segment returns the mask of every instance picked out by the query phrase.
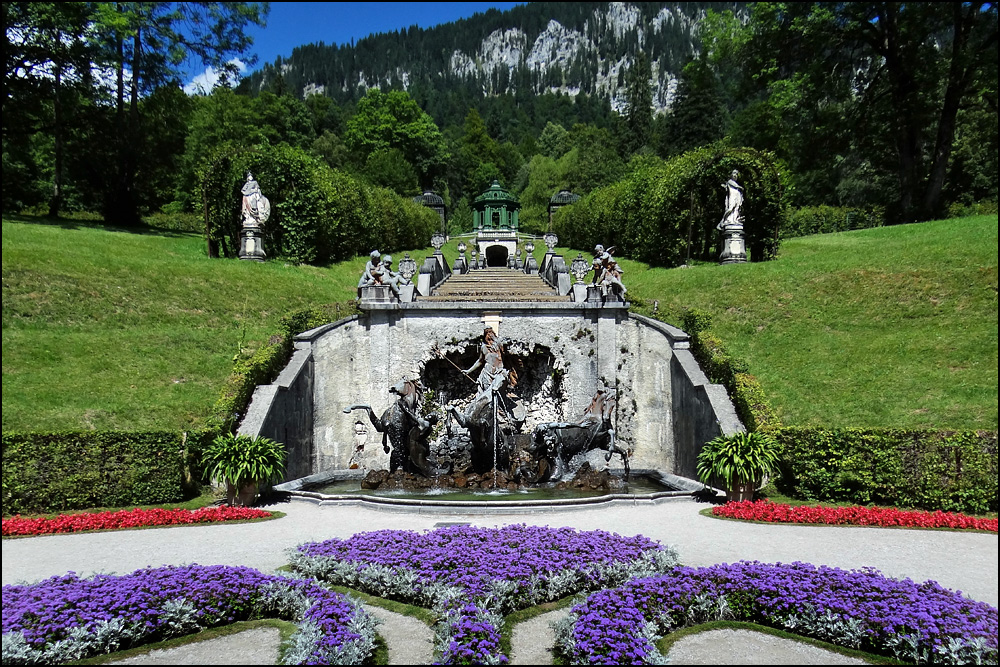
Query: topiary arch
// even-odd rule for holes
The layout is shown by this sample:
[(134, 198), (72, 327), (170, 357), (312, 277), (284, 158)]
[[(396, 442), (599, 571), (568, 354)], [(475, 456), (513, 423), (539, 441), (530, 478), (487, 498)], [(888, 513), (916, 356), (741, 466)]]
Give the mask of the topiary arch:
[(660, 266), (677, 266), (690, 259), (714, 260), (720, 233), (715, 229), (724, 212), (724, 184), (734, 169), (740, 172), (739, 179), (746, 192), (743, 208), (746, 242), (751, 262), (775, 258), (779, 243), (778, 231), (786, 215), (783, 201), (785, 174), (771, 153), (748, 148), (736, 148), (720, 143), (696, 149), (668, 161), (646, 160), (623, 180), (594, 192), (556, 214), (554, 224), (557, 235), (572, 248), (589, 249), (598, 243), (617, 246), (617, 254)]

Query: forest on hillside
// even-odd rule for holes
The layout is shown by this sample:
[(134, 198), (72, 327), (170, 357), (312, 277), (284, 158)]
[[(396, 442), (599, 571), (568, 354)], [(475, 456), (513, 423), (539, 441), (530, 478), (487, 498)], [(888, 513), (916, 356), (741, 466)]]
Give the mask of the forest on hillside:
[[(220, 155), (281, 145), (296, 153), (310, 169), (336, 171), (407, 198), (429, 188), (444, 196), (454, 232), (469, 227), (471, 200), (496, 177), (521, 198), (525, 231), (544, 231), (548, 198), (563, 188), (583, 195), (620, 181), (635, 171), (707, 145), (748, 147), (769, 153), (782, 168), (786, 205), (880, 209), (888, 223), (930, 219), (978, 202), (996, 202), (998, 173), (997, 10), (995, 3), (683, 3), (677, 13), (696, 18), (691, 24), (662, 22), (660, 31), (615, 30), (616, 24), (591, 20), (596, 11), (632, 11), (645, 26), (668, 4), (530, 3), (507, 12), (490, 11), (455, 23), (372, 36), (347, 46), (301, 45), (286, 58), (206, 95), (188, 96), (179, 88), (179, 57), (191, 55), (220, 68), (249, 47), (245, 26), (266, 22), (266, 7), (256, 3), (4, 3), (3, 211), (97, 211), (113, 224), (132, 225), (150, 213), (201, 215), (201, 177)], [(597, 54), (534, 68), (516, 65), (452, 75), (449, 58), (457, 50), (474, 54), (490, 34), (516, 28), (530, 44), (553, 20), (601, 45)], [(621, 98), (582, 83), (599, 79), (608, 62), (620, 62)], [(654, 102), (669, 72), (675, 75), (669, 110), (657, 114)], [(180, 31), (181, 23), (200, 16), (197, 41)], [(363, 79), (361, 62), (373, 85), (345, 85)]]

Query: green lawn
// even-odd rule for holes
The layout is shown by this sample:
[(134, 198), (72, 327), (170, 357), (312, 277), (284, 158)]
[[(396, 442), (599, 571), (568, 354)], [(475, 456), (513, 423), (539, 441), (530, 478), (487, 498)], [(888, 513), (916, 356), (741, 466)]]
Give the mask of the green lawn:
[[(714, 327), (735, 354), (747, 359), (785, 423), (797, 425), (923, 427), (997, 429), (997, 219), (996, 215), (792, 239), (784, 242), (778, 261), (732, 266), (701, 265), (686, 269), (654, 269), (623, 259), (629, 293), (650, 303), (656, 299), (663, 319), (678, 324), (683, 307), (697, 307), (715, 314)], [(8, 217), (3, 220), (3, 430), (190, 428), (204, 422), (243, 340), (250, 347), (270, 335), (282, 315), (299, 308), (352, 299), (366, 256), (327, 268), (208, 259), (201, 236), (146, 229), (143, 233), (111, 229), (100, 224)], [(430, 249), (410, 252), (419, 263)], [(454, 242), (444, 249), (449, 260), (455, 256)]]
[(701, 265), (685, 269), (652, 269), (634, 262), (623, 262), (629, 292), (647, 301), (658, 300), (662, 318), (677, 323), (684, 307), (696, 307), (713, 313), (713, 327), (735, 355), (747, 360), (785, 423), (799, 425), (997, 429), (997, 355), (998, 351), (997, 270), (997, 217), (993, 215), (791, 239), (784, 242), (776, 262), (724, 266)]
[(261, 264), (234, 260), (209, 260), (202, 237), (189, 234), (135, 233), (82, 223), (44, 224), (20, 218), (3, 219), (3, 323), (3, 430), (26, 430), (189, 428), (201, 424), (217, 397), (243, 339), (248, 347), (273, 332), (281, 315), (299, 308), (351, 299), (365, 259), (344, 263), (339, 270), (269, 262)]

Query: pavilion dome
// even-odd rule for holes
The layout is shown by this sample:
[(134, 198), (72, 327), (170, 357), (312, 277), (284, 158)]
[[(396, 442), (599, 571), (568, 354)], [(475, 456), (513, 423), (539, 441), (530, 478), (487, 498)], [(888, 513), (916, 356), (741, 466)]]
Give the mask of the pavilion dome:
[(415, 197), (411, 200), (415, 203), (421, 204), (430, 207), (444, 206), (444, 201), (442, 197), (430, 190), (425, 190), (422, 194)]
[(501, 187), (498, 180), (494, 180), (491, 186), (481, 194), (475, 198), (474, 205), (484, 206), (490, 204), (503, 203), (519, 208), (520, 205), (518, 199), (511, 193)]
[(552, 196), (549, 203), (559, 205), (565, 205), (574, 203), (581, 199), (581, 196), (564, 189)]

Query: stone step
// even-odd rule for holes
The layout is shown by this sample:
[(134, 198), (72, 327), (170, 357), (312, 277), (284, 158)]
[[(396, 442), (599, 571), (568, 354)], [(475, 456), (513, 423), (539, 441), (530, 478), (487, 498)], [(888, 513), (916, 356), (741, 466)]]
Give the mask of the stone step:
[(537, 275), (528, 274), (515, 270), (503, 268), (477, 269), (467, 274), (452, 275), (428, 297), (421, 297), (419, 301), (442, 302), (448, 301), (487, 302), (565, 302), (569, 297), (561, 296)]
[(434, 295), (426, 297), (419, 297), (418, 302), (534, 302), (566, 302), (570, 298), (567, 296), (549, 295), (533, 295), (529, 297), (514, 297), (510, 295), (479, 295), (462, 297), (451, 295), (437, 296)]

